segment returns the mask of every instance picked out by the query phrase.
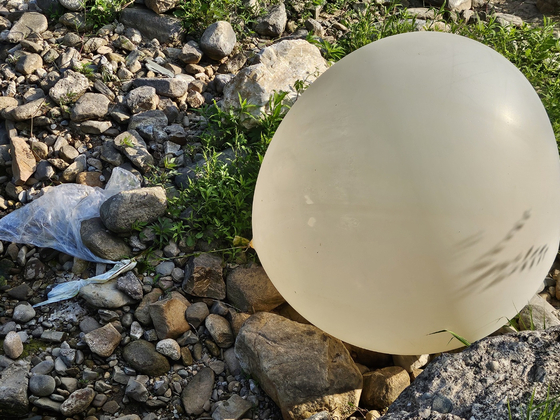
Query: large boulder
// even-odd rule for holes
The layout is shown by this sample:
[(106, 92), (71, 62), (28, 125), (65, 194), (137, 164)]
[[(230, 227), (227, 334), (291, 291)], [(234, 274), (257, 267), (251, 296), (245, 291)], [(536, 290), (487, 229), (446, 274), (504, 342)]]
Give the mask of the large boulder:
[(543, 331), (527, 331), (483, 339), (473, 344), (460, 353), (442, 355), (430, 363), (409, 387), (405, 389), (391, 406), (384, 420), (440, 419), (517, 419), (526, 417), (526, 406), (534, 393), (534, 405), (546, 399), (548, 391), (551, 396), (558, 395), (560, 390), (560, 327), (554, 327)]
[(165, 214), (167, 206), (167, 202), (165, 190), (161, 187), (150, 187), (130, 190), (121, 192), (111, 197), (102, 204), (100, 208), (100, 216), (105, 226), (114, 233), (123, 233), (132, 231), (135, 223), (149, 223), (153, 222)]
[(241, 70), (224, 88), (224, 96), (223, 103), (226, 108), (239, 108), (239, 96), (251, 104), (257, 106), (250, 111), (257, 117), (267, 109), (268, 102), (275, 92), (288, 92), (285, 99), (287, 104), (295, 102), (298, 93), (294, 85), (299, 80), (311, 83), (327, 69), (327, 61), (322, 57), (318, 48), (304, 40), (285, 40), (264, 49), (260, 51), (256, 58), (256, 63)]
[(351, 415), (358, 405), (362, 389), (362, 375), (341, 341), (325, 333), (314, 326), (301, 324), (271, 313), (261, 312), (252, 316), (245, 322), (236, 339), (235, 352), (244, 371), (256, 378), (263, 389), (280, 407), (284, 419), (302, 420), (322, 411), (327, 411), (333, 416), (344, 419)]

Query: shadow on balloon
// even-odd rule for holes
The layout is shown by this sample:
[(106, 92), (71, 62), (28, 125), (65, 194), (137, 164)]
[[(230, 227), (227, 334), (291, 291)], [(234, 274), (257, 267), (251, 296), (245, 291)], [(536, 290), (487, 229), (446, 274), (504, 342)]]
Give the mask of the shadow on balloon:
[[(474, 264), (465, 270), (463, 274), (470, 277), (475, 276), (461, 290), (464, 294), (473, 292), (473, 289), (481, 287), (486, 290), (498, 284), (517, 272), (521, 272), (530, 270), (538, 266), (544, 259), (549, 249), (549, 244), (539, 245), (532, 245), (527, 249), (520, 252), (513, 258), (500, 259), (500, 254), (507, 248), (511, 241), (524, 227), (532, 215), (528, 209), (523, 215), (500, 241), (477, 259)], [(484, 234), (478, 233), (464, 240), (458, 244), (458, 248), (468, 248), (479, 242)]]

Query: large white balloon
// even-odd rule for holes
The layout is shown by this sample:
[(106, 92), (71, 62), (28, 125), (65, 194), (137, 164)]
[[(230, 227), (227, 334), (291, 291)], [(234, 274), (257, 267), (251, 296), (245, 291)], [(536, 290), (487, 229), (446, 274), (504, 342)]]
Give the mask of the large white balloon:
[(335, 64), (307, 89), (282, 122), (266, 154), (257, 183), (253, 207), (254, 246), (269, 277), (286, 300), (308, 320), (333, 336), (360, 347), (392, 354), (427, 354), (452, 349), (462, 345), (448, 334), (430, 334), (445, 329), (474, 341), (494, 332), (525, 305), (542, 282), (557, 253), (560, 234), (560, 165), (554, 135), (543, 105), (529, 82), (512, 64), (495, 51), (475, 41), (452, 34), (421, 32), (397, 35), (367, 45)]

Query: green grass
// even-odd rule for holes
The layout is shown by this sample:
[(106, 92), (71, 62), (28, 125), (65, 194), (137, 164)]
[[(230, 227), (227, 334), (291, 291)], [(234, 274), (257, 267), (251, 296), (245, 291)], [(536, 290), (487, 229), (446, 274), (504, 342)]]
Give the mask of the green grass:
[(84, 13), (86, 22), (91, 23), (94, 29), (98, 29), (105, 25), (112, 23), (117, 17), (119, 12), (123, 10), (130, 2), (129, 0), (84, 0)]
[(509, 420), (519, 419), (532, 420), (553, 420), (560, 419), (560, 401), (558, 396), (554, 397), (550, 397), (550, 386), (547, 391), (547, 398), (542, 402), (535, 402), (535, 391), (534, 389), (524, 411), (524, 417), (513, 416), (509, 399), (507, 404), (508, 408), (508, 416)]

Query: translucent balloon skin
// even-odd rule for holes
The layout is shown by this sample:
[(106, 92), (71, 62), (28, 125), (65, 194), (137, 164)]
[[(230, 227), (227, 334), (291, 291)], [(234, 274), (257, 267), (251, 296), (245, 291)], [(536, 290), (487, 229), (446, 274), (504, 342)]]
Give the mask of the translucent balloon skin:
[(363, 348), (391, 354), (427, 354), (453, 349), (463, 345), (446, 333), (430, 334), (442, 330), (450, 330), (472, 342), (489, 334), (508, 321), (527, 303), (543, 280), (556, 255), (560, 236), (560, 164), (554, 135), (544, 107), (529, 82), (510, 62), (493, 50), (471, 39), (444, 33), (420, 32), (397, 35), (369, 44), (335, 64), (307, 89), (282, 122), (267, 152), (257, 182), (253, 206), (253, 242), (266, 273), (286, 300), (309, 321), (337, 338)]

